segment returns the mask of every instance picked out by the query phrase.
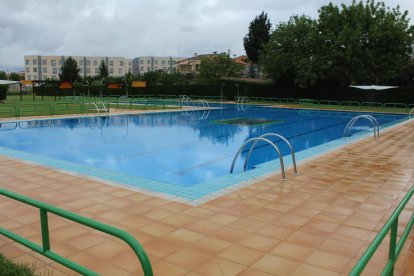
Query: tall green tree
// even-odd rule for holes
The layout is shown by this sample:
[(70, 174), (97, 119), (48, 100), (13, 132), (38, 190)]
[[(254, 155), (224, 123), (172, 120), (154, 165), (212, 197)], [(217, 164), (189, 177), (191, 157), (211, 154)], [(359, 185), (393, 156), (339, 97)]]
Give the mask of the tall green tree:
[(276, 82), (285, 82), (300, 86), (308, 86), (322, 84), (331, 84), (345, 86), (352, 84), (386, 84), (398, 78), (409, 67), (414, 43), (414, 27), (409, 24), (408, 11), (401, 12), (398, 7), (391, 9), (382, 2), (375, 2), (375, 0), (359, 1), (354, 0), (351, 5), (347, 6), (343, 4), (339, 7), (332, 4), (320, 7), (318, 19), (313, 20), (305, 16), (294, 16), (286, 23), (279, 24), (275, 29), (268, 44), (263, 51), (260, 61), (266, 74)]
[(17, 73), (13, 72), (11, 74), (10, 72), (9, 78), (10, 80), (15, 81), (19, 81), (23, 79), (22, 76)]
[(284, 23), (280, 23), (272, 34), (270, 41), (265, 45), (260, 59), (263, 69), (275, 83), (284, 84), (294, 84), (298, 86), (308, 86), (316, 83), (318, 79), (316, 67), (315, 51), (318, 44), (316, 33), (316, 21), (306, 16), (292, 16), (288, 22)]
[(250, 22), (248, 34), (243, 38), (244, 46), (247, 55), (250, 61), (257, 64), (259, 60), (259, 55), (262, 50), (264, 45), (270, 40), (270, 36), (271, 24), (268, 18), (266, 13), (262, 12), (259, 16), (256, 16), (254, 20)]
[(219, 81), (221, 77), (237, 77), (241, 75), (242, 65), (235, 62), (231, 59), (227, 53), (219, 53), (221, 54), (216, 54), (202, 59), (200, 65), (200, 69), (197, 78), (199, 82), (208, 83), (213, 83)]
[(80, 80), (80, 76), (79, 73), (80, 69), (78, 67), (76, 60), (71, 57), (68, 57), (62, 66), (62, 73), (60, 74), (59, 75), (60, 80), (63, 81), (76, 82), (74, 81)]
[(0, 71), (0, 80), (6, 80), (7, 79), (7, 75), (5, 71)]
[(103, 59), (101, 62), (98, 71), (99, 69), (99, 76), (101, 79), (104, 78), (108, 78), (109, 74), (108, 69), (105, 62), (104, 61)]

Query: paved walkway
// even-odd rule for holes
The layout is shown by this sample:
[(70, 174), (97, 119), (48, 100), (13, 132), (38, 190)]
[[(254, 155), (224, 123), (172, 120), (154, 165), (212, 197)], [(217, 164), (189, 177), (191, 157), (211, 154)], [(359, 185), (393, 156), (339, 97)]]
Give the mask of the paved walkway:
[[(376, 140), (369, 138), (331, 153), (326, 154), (299, 166), (300, 176), (291, 176), (292, 172), (288, 171), (288, 181), (281, 181), (278, 175), (195, 207), (100, 183), (95, 181), (0, 157), (0, 187), (37, 199), (126, 230), (140, 241), (149, 255), (155, 275), (253, 275), (343, 275), (348, 273), (410, 187), (414, 184), (414, 121), (384, 133)], [(104, 275), (141, 275), (139, 263), (125, 244), (76, 224), (50, 215), (51, 241), (52, 250)], [(39, 219), (38, 211), (2, 197), (0, 201), (0, 226), (40, 244)], [(26, 249), (4, 237), (0, 237), (0, 252), (14, 260), (36, 265), (36, 270), (44, 275), (77, 275), (68, 269)], [(414, 234), (411, 233), (396, 265), (396, 275), (414, 275)], [(385, 240), (365, 271), (365, 275), (378, 275), (387, 258), (389, 240)], [(399, 221), (400, 226), (404, 226), (414, 210), (414, 200), (410, 200)]]

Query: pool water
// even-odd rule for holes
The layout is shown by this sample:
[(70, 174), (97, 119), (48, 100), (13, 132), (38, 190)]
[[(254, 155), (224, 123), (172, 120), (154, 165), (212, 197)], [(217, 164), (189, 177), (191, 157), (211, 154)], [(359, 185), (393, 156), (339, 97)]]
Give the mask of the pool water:
[[(134, 115), (123, 115), (62, 119), (36, 120), (2, 123), (0, 129), (0, 153), (34, 161), (51, 166), (59, 167), (59, 161), (74, 165), (69, 169), (82, 173), (95, 170), (95, 176), (105, 178), (105, 172), (119, 182), (123, 182), (122, 177), (136, 177), (137, 183), (143, 179), (175, 187), (179, 190), (186, 187), (198, 186), (228, 176), (231, 163), (236, 152), (246, 140), (267, 133), (277, 133), (287, 138), (291, 142), (296, 154), (335, 140), (346, 142), (348, 138), (343, 138), (344, 128), (351, 118), (362, 113), (335, 111), (322, 111), (252, 106), (223, 105), (223, 108), (206, 111), (187, 111)], [(259, 142), (248, 163), (248, 169), (253, 169), (276, 158), (275, 152), (269, 145)], [(405, 115), (369, 113), (377, 119), (381, 127), (393, 125), (406, 119)], [(368, 120), (359, 120), (351, 130), (352, 135), (362, 132), (372, 133), (372, 127)], [(237, 161), (234, 174), (240, 174), (243, 170), (243, 163), (248, 151), (248, 146)], [(287, 163), (290, 158), (290, 152), (285, 144), (270, 137), (279, 147)], [(168, 190), (164, 186), (156, 191), (161, 192)], [(143, 187), (141, 182), (138, 187), (151, 189), (151, 187)], [(133, 182), (129, 181), (128, 185), (136, 186)]]

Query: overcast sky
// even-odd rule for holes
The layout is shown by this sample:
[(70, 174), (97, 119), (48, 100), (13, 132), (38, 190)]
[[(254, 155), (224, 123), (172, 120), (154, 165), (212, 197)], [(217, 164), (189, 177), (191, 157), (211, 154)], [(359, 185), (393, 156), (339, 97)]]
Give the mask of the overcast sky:
[[(304, 14), (315, 18), (319, 7), (327, 4), (329, 0), (150, 0), (17, 0), (0, 0), (0, 68), (12, 70), (16, 67), (23, 68), (24, 55), (40, 55), (123, 56), (130, 58), (141, 56), (191, 56), (195, 53), (207, 53), (231, 50), (231, 54), (244, 55), (243, 38), (247, 34), (249, 23), (263, 11), (267, 13), (273, 26), (288, 19), (292, 14)], [(414, 0), (385, 0), (386, 5), (392, 7), (400, 6), (402, 10), (408, 10), (410, 17), (414, 19)], [(345, 3), (349, 5), (353, 0), (331, 0), (335, 4)]]

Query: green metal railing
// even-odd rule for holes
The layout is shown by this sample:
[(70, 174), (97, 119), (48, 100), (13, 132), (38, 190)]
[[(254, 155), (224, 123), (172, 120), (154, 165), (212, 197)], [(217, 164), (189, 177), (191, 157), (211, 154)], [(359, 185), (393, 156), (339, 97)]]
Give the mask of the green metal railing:
[(352, 276), (360, 275), (360, 274), (364, 269), (389, 231), (391, 231), (390, 236), (389, 252), (388, 257), (388, 261), (381, 275), (393, 275), (394, 271), (394, 267), (395, 263), (412, 228), (414, 223), (414, 213), (413, 213), (404, 230), (397, 244), (398, 220), (400, 214), (403, 210), (413, 195), (414, 193), (414, 184), (394, 211), (389, 219), (368, 247), (362, 256), (356, 264), (352, 270), (349, 275)]
[(124, 231), (119, 229), (70, 212), (47, 204), (0, 188), (0, 195), (16, 200), (39, 209), (40, 215), (42, 242), (41, 246), (17, 235), (5, 229), (0, 227), (0, 234), (1, 234), (37, 252), (38, 253), (51, 259), (75, 271), (84, 275), (98, 275), (98, 274), (51, 251), (50, 248), (49, 229), (48, 224), (48, 212), (86, 226), (118, 238), (127, 243), (132, 249), (138, 258), (143, 270), (145, 276), (152, 276), (153, 274), (151, 265), (147, 256), (141, 245), (131, 235)]

